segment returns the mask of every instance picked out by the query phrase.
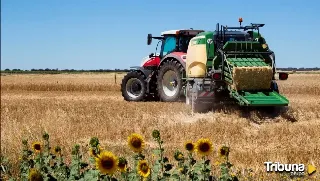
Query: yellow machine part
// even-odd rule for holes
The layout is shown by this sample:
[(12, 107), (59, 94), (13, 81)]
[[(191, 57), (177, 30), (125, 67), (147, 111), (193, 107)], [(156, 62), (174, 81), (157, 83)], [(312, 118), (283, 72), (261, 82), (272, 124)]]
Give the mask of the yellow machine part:
[(206, 48), (206, 44), (197, 44), (197, 39), (203, 38), (205, 37), (200, 36), (199, 37), (195, 37), (191, 39), (188, 46), (186, 62), (186, 72), (188, 77), (196, 77), (194, 78), (204, 77), (206, 73), (207, 53)]

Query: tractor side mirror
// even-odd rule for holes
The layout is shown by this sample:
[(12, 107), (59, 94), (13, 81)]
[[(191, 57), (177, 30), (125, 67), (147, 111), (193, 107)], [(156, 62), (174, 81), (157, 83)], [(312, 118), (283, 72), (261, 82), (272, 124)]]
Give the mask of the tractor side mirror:
[(154, 57), (154, 53), (150, 53), (149, 55), (149, 59), (150, 58)]
[(147, 45), (150, 45), (152, 42), (152, 34), (148, 34), (147, 39)]

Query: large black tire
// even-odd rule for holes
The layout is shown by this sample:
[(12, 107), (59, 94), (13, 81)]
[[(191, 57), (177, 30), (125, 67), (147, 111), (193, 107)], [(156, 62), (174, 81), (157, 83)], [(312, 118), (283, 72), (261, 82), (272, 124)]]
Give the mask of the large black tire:
[[(157, 89), (160, 100), (164, 102), (175, 102), (179, 100), (181, 93), (183, 84), (182, 75), (184, 71), (184, 69), (182, 65), (176, 60), (175, 59), (171, 59), (161, 65), (158, 73), (157, 80)], [(173, 71), (175, 75), (176, 78), (174, 82), (175, 86), (174, 86), (176, 90), (174, 94), (172, 95), (168, 95), (164, 90), (164, 86), (167, 87), (164, 85), (163, 84), (163, 79), (164, 75), (169, 71)]]
[[(136, 101), (136, 102), (140, 101), (144, 101), (146, 96), (146, 88), (145, 75), (138, 71), (131, 71), (133, 72), (129, 72), (123, 79), (121, 85), (121, 89), (122, 95), (126, 101)], [(133, 82), (130, 81), (132, 80)]]
[(153, 74), (149, 83), (149, 93), (146, 98), (147, 101), (157, 102), (160, 101), (160, 100), (157, 89), (157, 77), (156, 70), (154, 76)]

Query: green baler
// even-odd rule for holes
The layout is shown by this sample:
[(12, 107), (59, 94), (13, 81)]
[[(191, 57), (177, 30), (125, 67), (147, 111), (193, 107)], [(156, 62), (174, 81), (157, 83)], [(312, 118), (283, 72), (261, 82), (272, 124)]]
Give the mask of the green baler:
[[(259, 28), (264, 26), (264, 24), (252, 24), (249, 26), (231, 27), (221, 26), (220, 31), (218, 23), (216, 31), (210, 32), (204, 32), (199, 34), (190, 41), (187, 54), (186, 67), (187, 82), (186, 91), (186, 98), (187, 104), (193, 103), (193, 105), (204, 104), (213, 104), (230, 99), (242, 106), (254, 106), (259, 107), (264, 106), (268, 107), (273, 106), (287, 106), (289, 102), (286, 97), (280, 94), (275, 78), (275, 59), (274, 52), (269, 49), (264, 38), (260, 35)], [(286, 80), (289, 75), (285, 73), (279, 73), (279, 80)], [(232, 29), (240, 29), (243, 31), (232, 31)], [(259, 30), (257, 32), (252, 30)]]

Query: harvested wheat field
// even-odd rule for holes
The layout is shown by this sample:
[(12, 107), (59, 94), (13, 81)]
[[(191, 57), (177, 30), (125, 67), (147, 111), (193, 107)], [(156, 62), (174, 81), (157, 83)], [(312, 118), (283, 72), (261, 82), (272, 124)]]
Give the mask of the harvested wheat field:
[[(239, 170), (252, 168), (257, 178), (266, 173), (264, 162), (271, 161), (285, 163), (297, 163), (312, 164), (320, 168), (320, 74), (290, 74), (288, 81), (278, 81), (280, 90), (291, 102), (287, 112), (274, 117), (265, 117), (256, 111), (244, 115), (236, 106), (224, 108), (215, 112), (191, 114), (190, 109), (182, 102), (171, 103), (153, 102), (125, 102), (122, 98), (119, 85), (123, 75), (117, 74), (117, 84), (114, 83), (114, 74), (59, 74), (57, 75), (11, 75), (1, 76), (1, 153), (7, 156), (16, 164), (22, 148), (21, 140), (25, 138), (31, 141), (40, 140), (44, 131), (49, 132), (51, 145), (62, 145), (63, 152), (68, 154), (75, 143), (80, 143), (82, 152), (87, 152), (89, 139), (93, 136), (97, 136), (104, 147), (119, 155), (131, 154), (126, 142), (129, 135), (134, 132), (139, 133), (145, 137), (147, 150), (154, 147), (151, 133), (155, 128), (160, 131), (165, 144), (166, 153), (172, 160), (175, 149), (183, 150), (183, 142), (189, 139), (195, 141), (203, 136), (212, 140), (215, 153), (210, 157), (213, 164), (217, 157), (216, 150), (223, 144), (230, 146), (230, 161)], [(267, 175), (264, 180), (273, 180), (274, 175)]]

